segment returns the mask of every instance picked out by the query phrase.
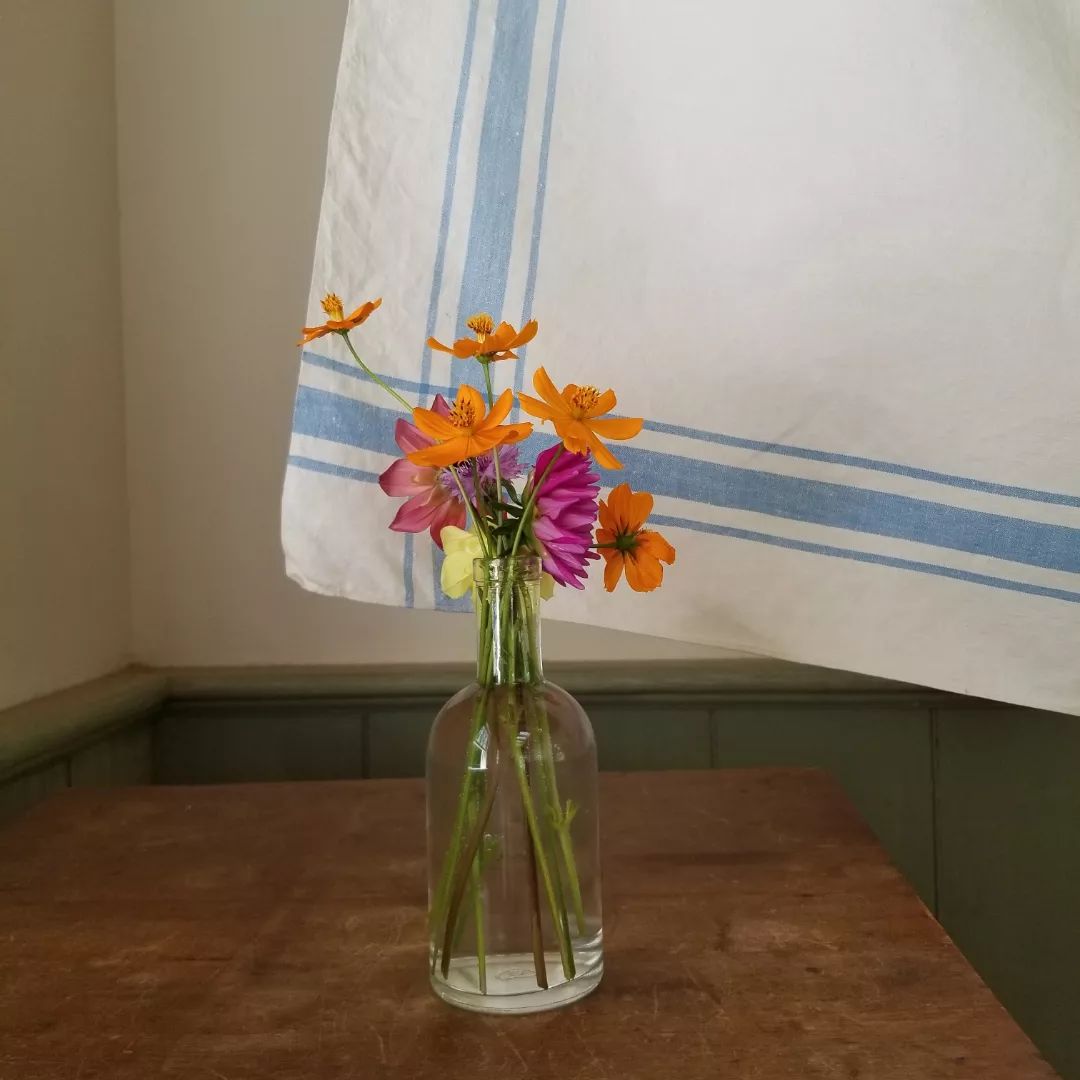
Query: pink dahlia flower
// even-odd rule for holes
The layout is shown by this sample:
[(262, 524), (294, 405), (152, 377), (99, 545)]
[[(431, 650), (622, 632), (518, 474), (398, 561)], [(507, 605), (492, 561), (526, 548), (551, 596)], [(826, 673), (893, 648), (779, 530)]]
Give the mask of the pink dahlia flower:
[[(385, 494), (395, 497), (407, 497), (389, 527), (395, 531), (414, 533), (429, 529), (432, 540), (441, 548), (440, 531), (447, 525), (463, 528), (466, 521), (466, 509), (455, 486), (443, 483), (440, 477), (443, 469), (415, 465), (405, 457), (391, 465), (378, 479)], [(403, 452), (407, 453), (433, 445), (433, 441), (405, 419), (397, 419), (394, 438)], [(443, 416), (450, 414), (450, 407), (442, 395), (437, 395), (431, 409)]]
[[(560, 584), (583, 589), (587, 571), (587, 563), (600, 557), (592, 548), (592, 532), (598, 509), (599, 476), (591, 468), (591, 457), (565, 451), (560, 443), (539, 454), (533, 472), (533, 482), (540, 481), (531, 528), (536, 547), (544, 569)], [(557, 454), (557, 458), (549, 470), (549, 464)]]

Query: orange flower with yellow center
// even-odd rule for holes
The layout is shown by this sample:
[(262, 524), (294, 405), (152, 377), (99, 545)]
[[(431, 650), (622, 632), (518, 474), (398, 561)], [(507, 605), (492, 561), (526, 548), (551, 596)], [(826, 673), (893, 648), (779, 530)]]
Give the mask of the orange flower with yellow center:
[(616, 396), (610, 388), (602, 393), (596, 387), (568, 384), (560, 393), (542, 366), (534, 373), (533, 384), (542, 401), (524, 394), (519, 395), (522, 408), (531, 415), (542, 420), (551, 420), (566, 449), (583, 456), (590, 449), (598, 464), (605, 468), (620, 469), (622, 465), (601, 441), (600, 437), (619, 440), (631, 439), (641, 431), (643, 418), (603, 418), (617, 404)]
[(536, 320), (531, 320), (518, 331), (509, 323), (501, 321), (496, 328), (492, 316), (486, 313), (479, 313), (467, 319), (466, 326), (475, 333), (475, 338), (461, 338), (449, 347), (431, 336), (426, 343), (435, 350), (451, 354), (460, 359), (476, 358), (483, 362), (518, 358), (512, 350), (529, 342), (535, 337), (539, 326)]
[(344, 333), (363, 323), (381, 304), (381, 298), (366, 302), (345, 317), (342, 299), (337, 294), (331, 293), (325, 296), (320, 304), (328, 317), (327, 321), (317, 326), (303, 327), (303, 338), (297, 345), (304, 345), (311, 341), (331, 333)]
[(429, 409), (417, 408), (413, 410), (414, 423), (420, 431), (436, 441), (435, 445), (407, 453), (408, 459), (419, 466), (444, 467), (481, 455), (504, 443), (515, 443), (527, 437), (532, 431), (532, 423), (504, 425), (503, 421), (511, 410), (513, 396), (509, 388), (502, 393), (489, 412), (479, 391), (467, 384), (459, 388), (455, 402), (449, 414), (445, 416)]
[(653, 508), (653, 495), (644, 492), (634, 493), (625, 482), (611, 490), (606, 501), (600, 500), (598, 514), (600, 526), (596, 532), (597, 549), (605, 562), (604, 583), (606, 591), (613, 591), (625, 571), (627, 582), (634, 591), (643, 592), (652, 591), (663, 583), (663, 563), (673, 565), (676, 555), (675, 549), (657, 532), (643, 528)]

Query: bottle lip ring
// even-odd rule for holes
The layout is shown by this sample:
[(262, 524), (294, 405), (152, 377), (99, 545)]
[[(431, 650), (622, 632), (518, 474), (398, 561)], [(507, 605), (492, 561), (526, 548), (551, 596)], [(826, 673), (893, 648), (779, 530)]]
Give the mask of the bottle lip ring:
[(512, 557), (478, 558), (473, 560), (473, 580), (479, 586), (503, 583), (510, 581), (531, 584), (539, 582), (542, 568), (540, 558), (532, 553)]

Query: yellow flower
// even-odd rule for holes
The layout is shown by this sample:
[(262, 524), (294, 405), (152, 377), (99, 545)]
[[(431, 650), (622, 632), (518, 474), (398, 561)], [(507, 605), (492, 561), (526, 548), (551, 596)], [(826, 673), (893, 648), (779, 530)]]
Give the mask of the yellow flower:
[(444, 592), (451, 598), (460, 598), (469, 591), (473, 583), (473, 560), (483, 557), (484, 552), (479, 538), (475, 532), (463, 530), (455, 526), (446, 526), (439, 532), (445, 557), (441, 568), (441, 585)]
[(556, 581), (550, 573), (543, 571), (541, 575), (539, 587), (539, 593), (542, 600), (549, 600), (554, 597)]

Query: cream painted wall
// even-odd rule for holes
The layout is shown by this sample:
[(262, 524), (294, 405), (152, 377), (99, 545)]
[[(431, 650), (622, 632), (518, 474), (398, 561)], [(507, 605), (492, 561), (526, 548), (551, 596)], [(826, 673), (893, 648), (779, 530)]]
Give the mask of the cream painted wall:
[(124, 451), (124, 409), (121, 359), (112, 0), (8, 0), (0, 6), (0, 267), (0, 487), (4, 527), (0, 531), (0, 708), (96, 676), (126, 662), (129, 636), (128, 543)]
[[(170, 664), (334, 663), (466, 658), (472, 649), (471, 617), (382, 609), (308, 594), (285, 578), (279, 542), (279, 502), (298, 361), (295, 338), (304, 315), (323, 173), (325, 143), (347, 0), (296, 3), (292, 0), (190, 0), (172, 4), (117, 0), (117, 88), (119, 112), (124, 318), (133, 553), (133, 608), (136, 653), (145, 662)], [(546, 652), (556, 658), (711, 656), (719, 651), (557, 623), (546, 634)]]

